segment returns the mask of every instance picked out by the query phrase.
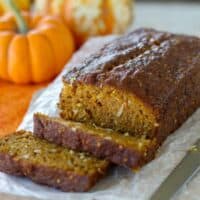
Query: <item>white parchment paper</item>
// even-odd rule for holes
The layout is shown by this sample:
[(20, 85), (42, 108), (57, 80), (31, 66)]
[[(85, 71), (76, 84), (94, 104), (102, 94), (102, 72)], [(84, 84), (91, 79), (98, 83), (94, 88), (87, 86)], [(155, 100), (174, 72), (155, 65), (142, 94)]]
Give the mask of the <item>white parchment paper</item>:
[[(38, 185), (25, 178), (14, 177), (1, 173), (0, 174), (0, 192), (19, 195), (36, 197), (42, 199), (55, 200), (147, 200), (155, 190), (174, 168), (178, 164), (192, 144), (200, 137), (200, 108), (197, 112), (193, 114), (183, 126), (167, 139), (167, 140), (161, 148), (156, 159), (144, 167), (141, 171), (136, 174), (126, 169), (118, 167), (111, 171), (108, 176), (99, 182), (90, 192), (84, 193), (66, 193), (47, 187)], [(53, 116), (58, 116), (58, 110), (56, 109), (60, 91), (62, 86), (61, 79), (63, 72), (49, 87), (42, 91), (41, 91), (34, 97), (29, 109), (22, 123), (19, 128), (20, 129), (32, 130), (33, 125), (32, 118), (33, 113), (40, 112)], [(200, 200), (200, 174), (197, 174), (192, 181), (188, 184), (178, 193), (174, 199), (179, 200)], [(113, 39), (113, 37), (108, 37), (104, 38), (93, 39), (86, 43), (82, 50), (76, 53), (69, 65), (71, 66), (88, 56), (105, 43)]]

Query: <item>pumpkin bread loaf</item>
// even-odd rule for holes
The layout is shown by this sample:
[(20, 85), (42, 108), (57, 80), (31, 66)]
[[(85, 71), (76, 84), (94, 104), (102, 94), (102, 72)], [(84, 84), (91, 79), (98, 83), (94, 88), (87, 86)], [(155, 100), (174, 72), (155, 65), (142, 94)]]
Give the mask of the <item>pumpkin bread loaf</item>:
[(89, 189), (105, 174), (109, 164), (107, 161), (97, 159), (88, 155), (84, 153), (79, 153), (50, 143), (44, 140), (42, 140), (32, 135), (31, 133), (23, 131), (19, 131), (9, 136), (0, 139), (0, 171), (10, 174), (20, 176), (24, 176), (28, 177), (34, 181), (38, 183), (58, 188), (64, 191), (86, 191)]
[(133, 169), (137, 169), (139, 168), (149, 161), (153, 159), (158, 146), (155, 140), (152, 140), (130, 136), (127, 134), (123, 135), (114, 131), (110, 129), (105, 129), (97, 127), (92, 125), (70, 121), (66, 121), (62, 119), (50, 117), (38, 113), (34, 115), (34, 134), (41, 138), (57, 144), (62, 145), (69, 148), (74, 150), (88, 152), (96, 157), (103, 158), (116, 164)]
[(136, 136), (140, 135), (146, 138), (156, 138), (161, 143), (169, 134), (180, 126), (200, 105), (200, 39), (196, 37), (180, 35), (157, 31), (152, 29), (139, 29), (118, 38), (107, 44), (96, 53), (78, 65), (69, 67), (63, 79), (64, 85), (60, 97), (60, 101), (59, 105), (61, 117), (67, 120), (90, 123), (106, 128), (110, 128), (116, 131), (122, 132), (127, 132), (132, 135)]

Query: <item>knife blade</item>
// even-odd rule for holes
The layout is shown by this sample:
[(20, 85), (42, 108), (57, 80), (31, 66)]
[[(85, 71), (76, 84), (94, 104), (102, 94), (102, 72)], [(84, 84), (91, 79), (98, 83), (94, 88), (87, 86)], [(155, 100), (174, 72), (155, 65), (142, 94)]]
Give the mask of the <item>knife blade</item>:
[(149, 200), (167, 200), (171, 199), (178, 190), (187, 182), (197, 173), (200, 168), (200, 138), (188, 151), (185, 156), (182, 160), (172, 172), (164, 181), (152, 196)]

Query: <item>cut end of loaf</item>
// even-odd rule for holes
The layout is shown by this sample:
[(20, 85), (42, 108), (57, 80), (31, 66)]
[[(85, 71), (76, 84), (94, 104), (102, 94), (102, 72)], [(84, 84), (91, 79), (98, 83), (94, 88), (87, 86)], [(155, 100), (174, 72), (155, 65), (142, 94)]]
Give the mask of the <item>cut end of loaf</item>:
[(110, 86), (98, 87), (93, 85), (79, 84), (75, 85), (65, 82), (61, 95), (59, 107), (61, 111), (61, 117), (67, 120), (71, 120), (79, 122), (85, 122), (97, 125), (104, 128), (110, 128), (116, 131), (124, 133), (128, 133), (132, 135), (142, 135), (145, 137), (153, 137), (152, 133), (155, 129), (157, 125), (153, 111), (138, 98), (127, 92), (123, 92)]

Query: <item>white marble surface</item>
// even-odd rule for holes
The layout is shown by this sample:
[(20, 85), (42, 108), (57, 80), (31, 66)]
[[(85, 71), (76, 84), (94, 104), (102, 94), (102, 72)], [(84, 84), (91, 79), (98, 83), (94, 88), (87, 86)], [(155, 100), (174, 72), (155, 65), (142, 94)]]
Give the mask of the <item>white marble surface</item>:
[[(35, 184), (28, 180), (9, 176), (0, 173), (0, 192), (16, 195), (30, 196), (43, 199), (54, 200), (54, 199), (61, 200), (103, 200), (147, 200), (154, 191), (178, 163), (185, 154), (186, 151), (195, 140), (200, 137), (200, 110), (198, 110), (177, 132), (168, 138), (168, 139), (162, 147), (157, 159), (145, 166), (138, 174), (134, 174), (127, 170), (120, 168), (118, 168), (105, 179), (100, 182), (91, 192), (82, 194), (65, 193)], [(189, 34), (194, 34), (200, 36), (200, 9), (200, 4), (163, 4), (138, 3), (136, 9), (136, 20), (132, 28), (141, 27), (151, 27), (164, 30)], [(55, 107), (58, 97), (59, 92), (57, 89), (61, 85), (59, 77), (54, 84), (50, 86), (50, 89), (43, 92), (40, 97), (33, 101), (33, 103), (21, 126), (22, 128), (31, 129), (32, 127), (31, 116), (34, 111), (42, 111), (48, 114), (55, 115), (57, 114)], [(200, 173), (186, 186), (173, 200), (200, 200), (200, 192), (199, 188), (200, 182)], [(5, 196), (0, 194), (0, 200), (17, 200), (22, 198)]]

